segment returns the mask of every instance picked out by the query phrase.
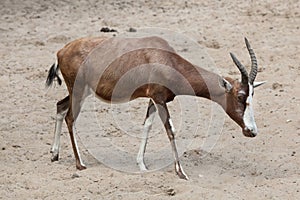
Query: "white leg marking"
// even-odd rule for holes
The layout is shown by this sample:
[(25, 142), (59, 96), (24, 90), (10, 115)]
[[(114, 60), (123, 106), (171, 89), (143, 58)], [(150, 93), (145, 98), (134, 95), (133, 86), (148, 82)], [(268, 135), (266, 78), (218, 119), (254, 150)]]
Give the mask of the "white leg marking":
[(169, 119), (169, 123), (171, 127), (171, 130), (174, 134), (176, 131), (176, 129), (175, 129), (172, 121), (170, 117)]
[(245, 125), (252, 133), (257, 134), (258, 132), (257, 127), (255, 121), (253, 109), (252, 104), (252, 100), (253, 86), (249, 84), (249, 96), (248, 96), (246, 101), (247, 105), (244, 113), (243, 120)]
[(60, 138), (62, 126), (63, 120), (67, 112), (66, 111), (63, 113), (58, 113), (56, 117), (56, 122), (54, 136), (53, 144), (51, 150), (51, 152), (53, 156), (53, 159), (56, 155), (57, 157), (59, 153), (60, 143)]
[(174, 137), (174, 140), (171, 140), (171, 143), (173, 155), (175, 162), (175, 167), (176, 173), (181, 177), (179, 178), (183, 178), (187, 180), (189, 179), (188, 177), (181, 166), (179, 162), (179, 159), (176, 147), (176, 142)]
[(180, 172), (181, 171), (183, 175), (184, 175), (186, 180), (189, 180), (189, 178), (186, 174), (181, 166), (177, 161), (175, 164), (175, 168), (176, 172)]
[(149, 116), (145, 121), (144, 126), (142, 140), (140, 146), (139, 151), (137, 155), (137, 163), (141, 171), (146, 171), (147, 169), (144, 163), (144, 155), (146, 147), (148, 136), (152, 125), (154, 120), (155, 114), (155, 112), (154, 112), (149, 115)]
[(78, 154), (79, 161), (82, 166), (85, 166), (82, 161), (79, 150), (76, 138), (76, 131), (73, 123), (73, 127), (74, 141), (76, 150)]

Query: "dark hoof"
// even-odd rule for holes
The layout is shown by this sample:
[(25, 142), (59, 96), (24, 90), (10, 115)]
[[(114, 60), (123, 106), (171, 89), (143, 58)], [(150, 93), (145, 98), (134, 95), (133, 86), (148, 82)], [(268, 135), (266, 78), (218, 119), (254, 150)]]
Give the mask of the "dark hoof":
[(57, 154), (55, 155), (53, 155), (51, 159), (51, 163), (52, 162), (58, 161), (59, 157), (59, 155)]
[(180, 162), (176, 163), (175, 164), (175, 169), (176, 173), (179, 177), (180, 179), (189, 180), (188, 176), (186, 175), (181, 166), (179, 163)]
[(178, 175), (180, 179), (189, 180), (188, 176), (184, 173), (180, 172), (177, 172), (177, 176)]
[(76, 168), (79, 170), (83, 170), (86, 169), (86, 166), (79, 164), (77, 166), (76, 164)]

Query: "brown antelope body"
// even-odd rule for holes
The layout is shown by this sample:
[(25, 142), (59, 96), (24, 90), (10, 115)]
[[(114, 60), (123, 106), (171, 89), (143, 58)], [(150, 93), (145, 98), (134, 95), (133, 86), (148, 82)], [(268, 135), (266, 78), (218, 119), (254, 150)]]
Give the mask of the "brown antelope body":
[(117, 38), (93, 37), (78, 39), (68, 44), (57, 53), (57, 62), (50, 69), (46, 84), (50, 86), (55, 78), (61, 83), (58, 73), (59, 68), (68, 87), (69, 95), (57, 103), (57, 118), (53, 145), (51, 150), (52, 154), (52, 161), (58, 160), (61, 128), (64, 117), (67, 124), (76, 161), (76, 167), (81, 170), (86, 168), (82, 162), (74, 135), (74, 123), (80, 111), (81, 104), (91, 91), (104, 101), (115, 103), (126, 102), (141, 97), (150, 98), (144, 126), (144, 131), (137, 159), (138, 164), (141, 170), (147, 170), (144, 161), (144, 154), (147, 142), (147, 138), (152, 124), (155, 112), (157, 112), (165, 127), (173, 151), (176, 172), (180, 178), (188, 179), (180, 164), (175, 142), (173, 125), (166, 105), (178, 95), (190, 95), (207, 98), (219, 104), (225, 111), (242, 129), (244, 136), (253, 137), (258, 133), (253, 113), (252, 104), (253, 89), (264, 82), (254, 83), (257, 72), (257, 63), (254, 53), (246, 38), (245, 40), (252, 62), (251, 70), (249, 75), (243, 65), (231, 54), (232, 59), (241, 73), (241, 81), (225, 78), (199, 67), (195, 66), (177, 54), (171, 46), (164, 40), (158, 37), (136, 38)]

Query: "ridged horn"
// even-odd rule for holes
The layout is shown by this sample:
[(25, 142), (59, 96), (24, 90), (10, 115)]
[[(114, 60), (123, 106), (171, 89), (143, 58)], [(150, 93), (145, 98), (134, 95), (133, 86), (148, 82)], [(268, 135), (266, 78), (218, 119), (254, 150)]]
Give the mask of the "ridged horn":
[(241, 73), (241, 80), (242, 84), (248, 84), (248, 73), (245, 68), (239, 61), (232, 52), (231, 54), (230, 52), (230, 55), (233, 61), (238, 68)]
[(254, 85), (253, 84), (257, 74), (258, 69), (257, 60), (255, 54), (248, 41), (246, 37), (245, 39), (245, 41), (249, 54), (250, 54), (251, 62), (251, 68), (250, 72), (249, 79), (250, 84)]

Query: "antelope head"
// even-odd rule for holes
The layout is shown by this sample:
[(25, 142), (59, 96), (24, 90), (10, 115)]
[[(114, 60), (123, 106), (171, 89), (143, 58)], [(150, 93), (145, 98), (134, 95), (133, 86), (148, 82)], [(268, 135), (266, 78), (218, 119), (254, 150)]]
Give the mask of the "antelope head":
[(266, 82), (255, 82), (256, 77), (258, 69), (257, 64), (257, 60), (253, 50), (250, 45), (247, 39), (245, 39), (246, 46), (250, 55), (251, 61), (251, 69), (249, 75), (246, 69), (232, 53), (230, 53), (232, 59), (235, 64), (238, 68), (241, 74), (241, 80), (233, 80), (229, 78), (223, 79), (222, 85), (226, 90), (226, 101), (225, 110), (230, 117), (241, 127), (244, 135), (248, 137), (254, 137), (257, 135), (258, 131), (255, 120), (254, 116), (253, 107), (253, 101), (252, 103), (254, 92), (254, 88), (260, 86)]

